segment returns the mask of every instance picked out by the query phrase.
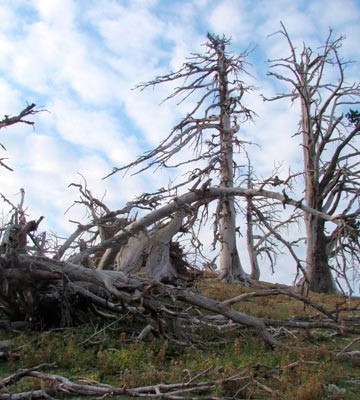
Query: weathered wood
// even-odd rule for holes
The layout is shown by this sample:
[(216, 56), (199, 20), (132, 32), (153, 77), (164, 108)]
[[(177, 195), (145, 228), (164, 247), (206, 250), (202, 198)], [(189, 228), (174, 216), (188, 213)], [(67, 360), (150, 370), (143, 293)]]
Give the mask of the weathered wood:
[(274, 199), (302, 210), (313, 215), (317, 216), (338, 226), (342, 226), (341, 214), (332, 216), (320, 211), (314, 209), (302, 203), (298, 200), (292, 199), (280, 193), (266, 190), (249, 189), (240, 187), (229, 188), (211, 187), (207, 187), (202, 189), (194, 190), (172, 199), (169, 203), (154, 210), (128, 225), (123, 229), (114, 235), (114, 237), (103, 241), (103, 242), (90, 248), (85, 249), (72, 258), (72, 262), (76, 263), (86, 255), (89, 255), (108, 248), (124, 246), (130, 238), (146, 228), (181, 210), (186, 210), (187, 206), (199, 202), (211, 202), (223, 196), (258, 197), (262, 197)]
[(173, 281), (175, 282), (179, 275), (171, 261), (170, 254), (170, 243), (173, 237), (179, 230), (181, 228), (184, 214), (183, 212), (177, 212), (174, 216), (171, 222), (157, 230), (152, 236), (148, 250), (148, 255), (145, 268), (148, 279), (158, 281)]
[[(245, 381), (251, 381), (251, 376), (246, 370), (234, 375), (220, 379), (210, 380), (212, 379), (203, 380), (206, 376), (212, 369), (208, 368), (183, 382), (166, 384), (162, 383), (151, 385), (136, 387), (119, 387), (98, 383), (91, 380), (82, 379), (80, 384), (60, 375), (40, 371), (38, 370), (47, 366), (45, 365), (27, 369), (19, 370), (14, 374), (1, 380), (0, 383), (4, 382), (4, 386), (8, 386), (8, 382), (18, 382), (23, 378), (28, 377), (51, 383), (45, 388), (28, 392), (17, 392), (0, 393), (0, 400), (22, 400), (36, 398), (52, 399), (54, 395), (62, 395), (67, 394), (74, 395), (104, 397), (113, 396), (120, 397), (125, 397), (176, 400), (195, 400), (199, 399), (199, 394), (203, 399), (212, 400), (221, 400), (226, 398), (206, 395), (210, 391), (223, 386), (234, 384)], [(203, 392), (206, 397), (202, 397)]]
[[(6, 273), (9, 283), (8, 295), (0, 294), (14, 309), (18, 308), (24, 319), (32, 319), (35, 323), (39, 315), (39, 305), (44, 299), (52, 302), (53, 310), (47, 318), (53, 318), (53, 314), (60, 313), (59, 321), (70, 324), (77, 311), (76, 304), (81, 304), (81, 298), (85, 299), (86, 309), (91, 310), (91, 303), (97, 307), (117, 313), (140, 313), (148, 312), (155, 317), (155, 325), (158, 318), (162, 319), (163, 329), (169, 324), (170, 333), (173, 329), (172, 323), (168, 321), (170, 316), (176, 320), (179, 314), (183, 321), (191, 323), (193, 316), (186, 311), (181, 302), (199, 307), (199, 311), (206, 310), (218, 313), (235, 322), (255, 329), (267, 343), (273, 346), (279, 343), (267, 332), (261, 319), (231, 310), (217, 302), (195, 293), (187, 289), (157, 283), (150, 279), (141, 278), (118, 271), (89, 269), (82, 266), (24, 254), (19, 254), (16, 263), (10, 262), (1, 266), (2, 273)], [(158, 232), (158, 240), (163, 240), (162, 244), (168, 245), (167, 240), (180, 228), (182, 219), (180, 215)], [(29, 292), (27, 296), (23, 295), (25, 290)], [(156, 293), (162, 293), (161, 298)], [(41, 286), (41, 295), (38, 291)], [(117, 305), (120, 301), (121, 306)]]

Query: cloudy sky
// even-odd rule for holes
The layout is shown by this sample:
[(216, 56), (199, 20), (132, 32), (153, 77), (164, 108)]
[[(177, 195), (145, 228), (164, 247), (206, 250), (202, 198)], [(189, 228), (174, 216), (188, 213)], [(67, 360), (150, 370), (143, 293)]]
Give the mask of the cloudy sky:
[[(123, 178), (118, 174), (104, 181), (100, 179), (116, 166), (120, 166), (158, 143), (186, 111), (186, 103), (177, 108), (173, 103), (158, 104), (168, 93), (166, 87), (142, 92), (131, 90), (136, 84), (178, 68), (190, 52), (200, 52), (207, 32), (231, 36), (233, 52), (241, 52), (250, 47), (254, 49), (249, 57), (249, 83), (258, 88), (248, 99), (248, 104), (258, 115), (254, 124), (243, 128), (242, 135), (260, 146), (255, 156), (258, 175), (266, 177), (276, 165), (282, 164), (284, 174), (290, 165), (295, 169), (301, 164), (301, 151), (297, 142), (290, 136), (296, 131), (298, 111), (296, 107), (290, 108), (285, 102), (263, 103), (259, 94), (273, 95), (278, 88), (267, 76), (267, 60), (288, 54), (280, 35), (270, 35), (280, 29), (280, 20), (284, 23), (295, 43), (300, 46), (303, 41), (315, 48), (323, 42), (332, 27), (335, 35), (343, 34), (347, 37), (341, 53), (347, 59), (360, 60), (358, 40), (360, 36), (360, 1), (354, 0), (318, 0), (0, 0), (0, 115), (16, 114), (28, 104), (33, 102), (47, 110), (35, 117), (36, 126), (17, 125), (2, 131), (0, 140), (8, 150), (0, 156), (9, 158), (8, 163), (15, 171), (2, 170), (0, 176), (1, 192), (16, 202), (20, 187), (26, 190), (29, 213), (32, 217), (47, 216), (43, 227), (64, 234), (72, 229), (67, 220), (71, 218), (81, 220), (83, 214), (76, 208), (64, 216), (64, 212), (78, 195), (73, 188), (68, 188), (69, 183), (81, 181), (79, 173), (85, 176), (89, 186), (98, 197), (106, 193), (107, 204), (116, 209), (136, 195), (164, 185), (169, 180), (164, 172), (148, 172), (142, 176)], [(358, 78), (359, 64), (352, 64), (349, 69), (350, 78)]]

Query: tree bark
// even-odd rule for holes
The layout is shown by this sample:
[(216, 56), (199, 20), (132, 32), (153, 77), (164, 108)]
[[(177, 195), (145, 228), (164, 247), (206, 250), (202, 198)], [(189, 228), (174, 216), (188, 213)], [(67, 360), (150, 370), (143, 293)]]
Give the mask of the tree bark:
[(319, 219), (318, 217), (310, 216), (307, 220), (307, 226), (308, 236), (307, 240), (306, 269), (306, 276), (310, 290), (320, 293), (335, 293), (336, 291), (335, 284), (330, 269), (327, 249), (328, 247), (327, 239), (324, 233), (324, 221)]
[(131, 237), (125, 245), (121, 247), (116, 256), (116, 265), (115, 269), (126, 274), (135, 274), (144, 268), (147, 276), (151, 281), (172, 281), (181, 278), (189, 278), (185, 270), (180, 267), (184, 266), (184, 262), (179, 265), (174, 264), (171, 255), (171, 243), (173, 237), (178, 233), (183, 221), (184, 213), (181, 211), (176, 213), (170, 222), (155, 229), (149, 232), (145, 228), (137, 234)]

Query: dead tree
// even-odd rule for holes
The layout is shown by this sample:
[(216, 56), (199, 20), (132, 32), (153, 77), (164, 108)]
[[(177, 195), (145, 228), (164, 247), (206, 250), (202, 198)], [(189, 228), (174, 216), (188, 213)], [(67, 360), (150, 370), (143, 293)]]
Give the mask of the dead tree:
[[(242, 100), (244, 93), (250, 89), (240, 79), (240, 75), (245, 73), (244, 68), (246, 53), (236, 57), (227, 53), (226, 48), (229, 43), (228, 39), (208, 34), (208, 40), (205, 54), (192, 54), (184, 64), (180, 70), (158, 77), (152, 81), (138, 85), (141, 90), (166, 82), (180, 81), (182, 82), (166, 100), (179, 96), (182, 102), (191, 96), (195, 96), (196, 105), (179, 124), (175, 126), (168, 137), (160, 143), (158, 147), (146, 153), (130, 164), (119, 168), (115, 168), (111, 174), (131, 168), (141, 167), (139, 171), (155, 166), (170, 168), (178, 167), (185, 164), (194, 166), (185, 180), (169, 188), (171, 194), (183, 187), (192, 190), (208, 183), (210, 179), (218, 179), (218, 185), (222, 188), (234, 188), (234, 175), (238, 166), (234, 158), (234, 152), (242, 149), (244, 143), (238, 139), (237, 134), (241, 123), (251, 118), (251, 112), (243, 105)], [(220, 198), (215, 218), (216, 239), (220, 247), (219, 267), (221, 277), (229, 281), (236, 280), (246, 280), (247, 277), (242, 267), (236, 244), (236, 215), (234, 197), (225, 195)], [(173, 158), (187, 146), (191, 147), (195, 153), (193, 159), (184, 161), (173, 162)]]
[[(18, 205), (14, 205), (4, 194), (0, 193), (0, 197), (9, 208), (10, 218), (6, 225), (1, 228), (0, 231), (2, 234), (0, 248), (0, 253), (10, 254), (15, 251), (25, 252), (30, 250), (39, 255), (44, 253), (44, 249), (46, 244), (46, 238), (44, 234), (38, 235), (37, 237), (33, 234), (37, 229), (40, 223), (44, 217), (40, 217), (37, 221), (27, 221), (26, 215), (24, 207), (25, 193), (24, 189), (20, 189), (20, 201)], [(4, 115), (4, 118), (0, 122), (0, 130), (16, 124), (23, 123), (29, 125), (34, 126), (34, 122), (27, 119), (30, 116), (37, 114), (39, 111), (34, 103), (27, 105), (17, 116)], [(12, 171), (14, 170), (4, 162), (5, 158), (0, 158), (0, 166)], [(31, 245), (28, 245), (28, 239), (31, 239)], [(0, 144), (3, 149), (6, 150), (4, 146)]]
[[(136, 220), (136, 216), (139, 210), (154, 210), (159, 204), (156, 196), (144, 194), (129, 202), (120, 210), (112, 211), (105, 205), (104, 200), (96, 198), (88, 188), (84, 177), (84, 182), (68, 185), (78, 188), (81, 197), (73, 204), (84, 206), (91, 221), (86, 225), (78, 223), (78, 228), (56, 251), (55, 258), (59, 260), (65, 257), (90, 268), (119, 270), (127, 274), (136, 273), (143, 269), (148, 278), (157, 281), (193, 280), (198, 272), (187, 263), (182, 247), (177, 243), (172, 241), (173, 236), (179, 232), (183, 225), (187, 213), (183, 209), (172, 215), (166, 215), (158, 221), (150, 226), (144, 226), (142, 230), (128, 238), (127, 242), (113, 246), (101, 248), (103, 243), (121, 233)], [(90, 257), (86, 255), (79, 259), (79, 252), (95, 246), (101, 247), (98, 251)]]
[[(0, 276), (2, 284), (0, 290), (1, 313), (12, 321), (28, 323), (38, 328), (62, 325), (67, 326), (83, 322), (84, 315), (87, 321), (90, 313), (94, 313), (102, 318), (116, 319), (122, 316), (140, 316), (145, 324), (141, 329), (147, 331), (149, 324), (158, 334), (173, 335), (175, 340), (191, 340), (191, 328), (196, 324), (202, 326), (214, 326), (207, 312), (221, 315), (221, 324), (229, 320), (253, 329), (271, 346), (278, 346), (278, 341), (267, 331), (267, 326), (281, 323), (272, 321), (264, 323), (262, 319), (238, 312), (223, 304), (198, 294), (185, 286), (159, 283), (159, 270), (163, 273), (163, 264), (169, 272), (173, 264), (171, 250), (168, 246), (168, 240), (179, 228), (188, 209), (227, 196), (253, 197), (270, 198), (296, 207), (298, 202), (275, 192), (243, 188), (203, 187), (173, 198), (165, 205), (159, 206), (142, 216), (134, 220), (108, 238), (93, 240), (98, 231), (92, 232), (93, 227), (109, 221), (127, 211), (127, 207), (97, 218), (95, 223), (80, 227), (64, 244), (52, 259), (47, 255), (27, 246), (27, 239), (32, 238), (41, 220), (29, 222), (22, 218), (23, 231), (3, 246), (0, 256)], [(128, 241), (139, 236), (145, 231), (154, 233), (150, 238), (151, 248), (146, 260), (147, 268), (151, 270), (151, 280), (119, 271), (95, 269), (89, 262), (90, 258), (105, 250), (115, 248), (125, 248)], [(78, 243), (79, 253), (67, 255), (65, 254), (79, 234), (89, 230), (90, 240), (83, 239)], [(341, 221), (300, 204), (302, 210), (317, 214), (335, 224), (341, 224)], [(94, 199), (87, 190), (82, 190), (85, 197)], [(340, 329), (339, 324), (333, 324), (333, 329)], [(199, 310), (194, 314), (190, 311), (194, 307)], [(139, 337), (143, 335), (142, 331), (136, 333)], [(66, 261), (58, 260), (65, 255)], [(202, 317), (202, 310), (206, 311)]]
[(300, 51), (296, 49), (283, 24), (280, 33), (288, 43), (290, 53), (288, 57), (272, 61), (269, 75), (283, 82), (291, 88), (289, 92), (279, 94), (268, 100), (287, 99), (297, 103), (300, 109), (300, 118), (298, 135), (302, 138), (305, 205), (333, 216), (338, 215), (345, 223), (331, 231), (324, 220), (315, 215), (304, 213), (307, 238), (306, 277), (310, 289), (319, 292), (333, 293), (336, 289), (332, 269), (346, 279), (346, 269), (359, 261), (359, 230), (358, 221), (360, 209), (359, 204), (359, 152), (357, 144), (360, 128), (360, 120), (351, 110), (347, 119), (345, 115), (351, 108), (359, 105), (360, 87), (358, 83), (348, 84), (345, 77), (346, 63), (341, 58), (339, 52), (344, 37), (334, 39), (331, 30), (325, 44), (316, 52), (304, 44)]
[[(302, 267), (302, 263), (296, 254), (294, 248), (303, 238), (293, 240), (289, 239), (288, 231), (295, 225), (297, 225), (301, 217), (301, 212), (295, 208), (284, 216), (284, 209), (287, 204), (282, 201), (277, 201), (268, 197), (255, 196), (247, 196), (245, 209), (246, 227), (246, 241), (251, 271), (249, 276), (253, 280), (259, 280), (261, 271), (259, 261), (266, 262), (274, 274), (278, 257), (285, 253), (289, 254), (294, 261), (297, 268), (301, 273)], [(265, 187), (278, 188), (282, 188), (286, 196), (285, 187), (289, 194), (293, 192), (294, 180), (298, 174), (293, 174), (289, 171), (288, 176), (280, 179), (278, 175), (280, 172), (280, 166), (276, 167), (271, 176), (266, 179), (259, 179), (255, 175), (249, 158), (248, 165), (245, 181), (248, 189), (253, 189), (261, 190)]]

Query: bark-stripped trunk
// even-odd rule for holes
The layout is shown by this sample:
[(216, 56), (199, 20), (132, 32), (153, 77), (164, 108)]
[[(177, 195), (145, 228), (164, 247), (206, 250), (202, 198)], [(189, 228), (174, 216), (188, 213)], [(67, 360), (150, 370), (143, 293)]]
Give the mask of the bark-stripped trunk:
[[(324, 229), (325, 221), (316, 216), (305, 212), (305, 221), (307, 237), (306, 271), (306, 279), (310, 290), (323, 293), (334, 293), (336, 290), (329, 265), (328, 260), (327, 247), (327, 240)], [(310, 109), (311, 99), (309, 94), (304, 89), (303, 98), (301, 103), (302, 119), (303, 143), (304, 160), (305, 182), (305, 197), (306, 205), (317, 210), (322, 211), (322, 205), (321, 194), (319, 188), (319, 161), (316, 156), (316, 143), (313, 132)]]
[(253, 223), (254, 225), (252, 210), (252, 204), (251, 200), (247, 197), (247, 210), (246, 214), (247, 234), (247, 246), (251, 269), (250, 278), (254, 280), (260, 280), (260, 270), (259, 265), (257, 259), (257, 252), (255, 248), (254, 238), (253, 231)]
[[(221, 150), (220, 173), (220, 186), (230, 188), (234, 186), (233, 177), (234, 173), (233, 148), (233, 133), (231, 127), (231, 120), (230, 111), (231, 103), (228, 90), (227, 71), (227, 66), (224, 51), (224, 46), (219, 44), (217, 49), (218, 59), (219, 100), (220, 102), (220, 142)], [(221, 199), (219, 222), (220, 252), (220, 277), (229, 281), (246, 279), (246, 275), (241, 265), (236, 244), (236, 218), (234, 197), (227, 196)]]
[(149, 234), (142, 231), (137, 235), (130, 238), (125, 246), (123, 246), (117, 254), (116, 259), (116, 265), (115, 269), (123, 272), (127, 274), (136, 274), (142, 267), (144, 262), (145, 250), (148, 246), (150, 241)]
[(178, 279), (179, 275), (170, 258), (170, 244), (171, 240), (176, 233), (178, 233), (182, 225), (183, 217), (183, 213), (179, 211), (174, 217), (171, 222), (166, 225), (155, 232), (151, 239), (148, 256), (145, 268), (147, 276), (150, 280), (157, 281), (172, 281)]
[(183, 271), (179, 270), (178, 266), (174, 265), (171, 259), (170, 251), (171, 241), (174, 236), (178, 232), (182, 225), (183, 217), (183, 212), (177, 212), (169, 223), (151, 232), (141, 231), (136, 235), (131, 237), (125, 245), (117, 252), (116, 259), (116, 270), (122, 271), (126, 274), (134, 274), (138, 272), (144, 267), (147, 277), (153, 281), (171, 281), (180, 278), (187, 278)]

